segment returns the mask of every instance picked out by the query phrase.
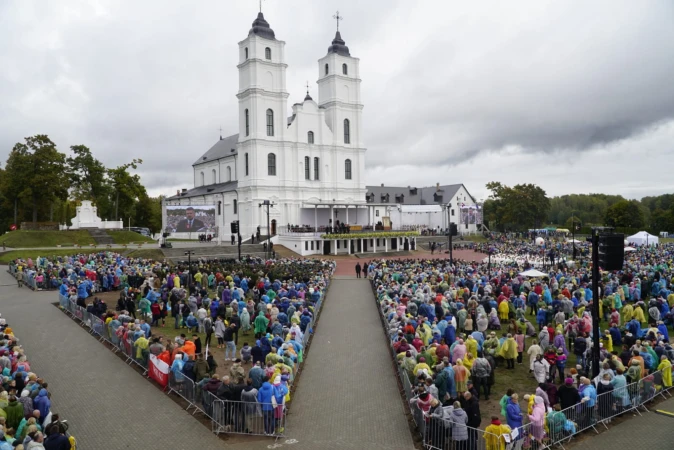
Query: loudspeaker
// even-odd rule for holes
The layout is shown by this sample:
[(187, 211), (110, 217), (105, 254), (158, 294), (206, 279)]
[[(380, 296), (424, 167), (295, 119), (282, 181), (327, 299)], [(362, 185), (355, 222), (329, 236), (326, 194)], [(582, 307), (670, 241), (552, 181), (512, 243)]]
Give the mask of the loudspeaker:
[(458, 234), (458, 229), (457, 224), (453, 223), (451, 223), (450, 226), (450, 232), (451, 236), (457, 236)]
[(231, 222), (231, 233), (234, 234), (238, 234), (239, 230), (239, 223), (238, 221), (235, 221)]
[(599, 266), (605, 270), (611, 271), (618, 270), (622, 270), (624, 259), (624, 234), (607, 233), (603, 233), (598, 236), (599, 242)]

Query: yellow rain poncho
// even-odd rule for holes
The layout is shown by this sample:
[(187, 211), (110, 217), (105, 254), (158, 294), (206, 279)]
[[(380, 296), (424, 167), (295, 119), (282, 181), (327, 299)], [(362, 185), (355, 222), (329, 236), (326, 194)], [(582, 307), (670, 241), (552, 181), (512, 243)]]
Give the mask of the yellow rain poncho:
[(478, 346), (478, 342), (471, 336), (469, 336), (465, 342), (465, 345), (468, 353), (472, 354), (473, 358), (477, 358)]
[(517, 344), (513, 337), (508, 337), (504, 342), (498, 354), (505, 359), (515, 359), (518, 353), (517, 350)]
[(672, 387), (672, 365), (670, 361), (664, 356), (656, 370), (662, 371), (662, 375), (663, 383), (664, 387)]

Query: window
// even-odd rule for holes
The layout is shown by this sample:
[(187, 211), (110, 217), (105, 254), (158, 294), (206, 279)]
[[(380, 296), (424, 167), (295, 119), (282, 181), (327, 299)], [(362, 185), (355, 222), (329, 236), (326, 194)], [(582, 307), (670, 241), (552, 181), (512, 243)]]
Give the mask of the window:
[(265, 47), (265, 59), (270, 60), (271, 60), (271, 50), (268, 46), (266, 49)]
[(378, 217), (379, 217), (379, 210), (376, 210), (375, 212), (375, 216)]
[(337, 249), (340, 249), (340, 241), (338, 240), (336, 240), (337, 245)]
[(268, 136), (274, 136), (274, 114), (272, 109), (268, 109), (266, 112), (267, 135)]
[(245, 111), (245, 136), (249, 136), (249, 111), (247, 108)]
[(345, 144), (349, 144), (350, 142), (350, 122), (348, 119), (344, 119), (344, 142)]
[(351, 161), (350, 159), (346, 159), (345, 162), (345, 179), (350, 180), (352, 179), (352, 166)]
[(451, 209), (451, 215), (454, 216), (455, 214), (455, 210), (453, 209)]
[(204, 172), (200, 172), (200, 181), (201, 181), (200, 185), (203, 186), (205, 185), (205, 181)]
[(310, 157), (306, 156), (304, 159), (304, 163), (305, 167), (304, 166), (305, 174), (305, 178), (306, 180), (310, 180)]
[(276, 155), (273, 153), (269, 153), (268, 156), (268, 175), (271, 176), (276, 176)]
[(314, 250), (314, 241), (311, 241), (311, 250)]
[(228, 166), (227, 169), (227, 181), (230, 182), (232, 181), (232, 171), (230, 166)]
[(236, 199), (234, 199), (233, 202), (233, 214), (238, 214), (238, 203)]
[(343, 76), (344, 75), (348, 75), (348, 69), (347, 64), (343, 64), (342, 67)]
[(307, 136), (309, 145), (310, 144), (314, 144), (314, 135), (313, 131), (309, 131)]
[(249, 154), (247, 153), (245, 153), (245, 175), (248, 176), (249, 174)]
[(305, 250), (308, 250), (308, 245), (309, 245), (308, 241), (305, 241)]
[(314, 160), (314, 180), (319, 180), (319, 169), (320, 161), (318, 157), (315, 157)]
[(212, 184), (216, 184), (217, 182), (216, 174), (216, 170), (214, 168), (212, 171)]
[(329, 72), (329, 66), (326, 62), (325, 67), (325, 75), (327, 76)]
[(244, 52), (245, 54), (245, 58), (247, 61), (248, 57), (248, 48), (245, 48)]

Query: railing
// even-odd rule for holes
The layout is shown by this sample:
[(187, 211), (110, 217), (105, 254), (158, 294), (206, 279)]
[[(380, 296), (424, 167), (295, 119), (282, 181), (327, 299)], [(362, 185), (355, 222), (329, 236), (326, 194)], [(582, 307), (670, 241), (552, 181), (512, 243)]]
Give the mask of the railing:
[[(200, 412), (211, 419), (211, 428), (213, 433), (255, 434), (267, 436), (280, 437), (284, 436), (287, 405), (276, 405), (253, 402), (232, 401), (219, 398), (208, 391), (204, 391), (191, 379), (186, 375), (176, 377), (174, 373), (170, 372), (166, 391), (169, 396), (172, 392), (184, 399), (188, 405), (186, 410), (194, 409), (193, 414)], [(59, 305), (64, 312), (68, 314), (102, 342), (107, 342), (115, 353), (120, 352), (125, 356), (127, 364), (136, 365), (147, 375), (149, 352), (144, 349), (139, 351), (130, 339), (125, 341), (119, 338), (102, 319), (90, 313), (84, 308), (77, 305), (75, 301), (59, 294)], [(310, 346), (314, 328), (319, 318), (322, 305), (330, 284), (330, 279), (327, 279), (325, 288), (321, 297), (313, 306), (313, 315), (305, 330), (301, 344), (304, 360)], [(289, 390), (300, 373), (303, 365), (298, 361), (295, 372), (288, 383)], [(330, 278), (334, 272), (333, 268)]]
[[(398, 364), (391, 334), (381, 308), (381, 303), (373, 280), (372, 286), (383, 328), (387, 338), (401, 393), (404, 397), (418, 431), (423, 440), (424, 449), (443, 450), (447, 448), (487, 450), (506, 448), (518, 450), (524, 448), (543, 449), (557, 445), (563, 448), (563, 443), (569, 441), (576, 435), (590, 429), (598, 433), (598, 427), (604, 426), (608, 430), (608, 424), (615, 418), (629, 412), (641, 415), (641, 411), (648, 412), (647, 404), (660, 396), (664, 398), (672, 397), (673, 386), (665, 386), (662, 371), (655, 371), (640, 380), (598, 395), (594, 401), (584, 401), (560, 411), (547, 412), (542, 423), (527, 423), (513, 431), (497, 435), (478, 429), (455, 423), (450, 419), (435, 416), (422, 411), (412, 400), (416, 398), (414, 388), (406, 371)], [(528, 412), (523, 410), (523, 417)], [(464, 440), (465, 435), (469, 436)]]

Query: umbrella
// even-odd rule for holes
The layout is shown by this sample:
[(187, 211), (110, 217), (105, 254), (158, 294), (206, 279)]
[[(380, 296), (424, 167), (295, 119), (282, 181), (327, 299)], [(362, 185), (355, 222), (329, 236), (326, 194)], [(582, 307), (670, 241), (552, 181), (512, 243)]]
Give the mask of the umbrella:
[(528, 277), (547, 277), (548, 275), (535, 269), (531, 269), (518, 274), (520, 275)]

